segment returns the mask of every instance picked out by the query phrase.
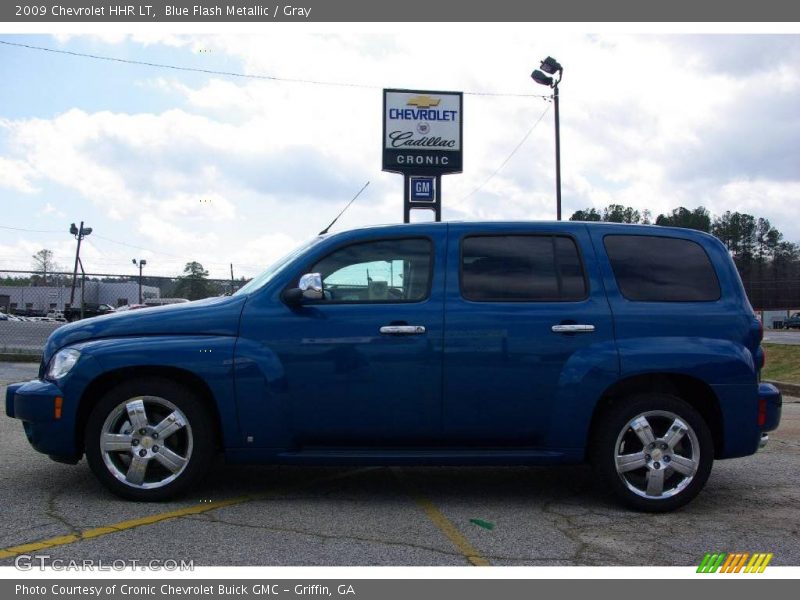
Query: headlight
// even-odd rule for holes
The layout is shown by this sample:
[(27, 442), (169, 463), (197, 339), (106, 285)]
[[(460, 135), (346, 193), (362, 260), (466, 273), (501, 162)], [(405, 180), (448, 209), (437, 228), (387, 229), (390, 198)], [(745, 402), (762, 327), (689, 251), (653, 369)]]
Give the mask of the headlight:
[(46, 379), (57, 379), (66, 375), (74, 366), (77, 362), (80, 356), (80, 352), (72, 348), (59, 350), (51, 360), (46, 375)]

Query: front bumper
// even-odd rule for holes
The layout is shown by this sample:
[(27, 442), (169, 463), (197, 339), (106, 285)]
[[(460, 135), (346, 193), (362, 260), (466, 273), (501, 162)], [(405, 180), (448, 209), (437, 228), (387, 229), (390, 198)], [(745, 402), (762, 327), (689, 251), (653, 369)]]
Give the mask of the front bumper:
[(70, 418), (71, 414), (65, 405), (65, 397), (61, 389), (54, 383), (38, 379), (9, 385), (6, 393), (6, 414), (10, 417), (20, 419), (23, 423), (24, 431), (29, 442), (36, 450), (68, 462), (76, 462), (81, 456), (75, 451), (74, 434), (74, 421)]

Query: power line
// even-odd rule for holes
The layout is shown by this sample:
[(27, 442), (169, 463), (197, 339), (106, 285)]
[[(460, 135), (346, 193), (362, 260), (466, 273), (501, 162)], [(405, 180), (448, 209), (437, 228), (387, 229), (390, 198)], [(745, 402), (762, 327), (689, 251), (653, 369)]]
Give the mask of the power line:
[(116, 240), (97, 234), (95, 234), (95, 238), (101, 239), (108, 242), (119, 245), (131, 248), (149, 252), (156, 254), (170, 257), (178, 259), (183, 259), (179, 256), (161, 251), (155, 251), (148, 248), (136, 245), (130, 244)]
[[(272, 75), (250, 74), (230, 71), (200, 68), (130, 59), (57, 49), (23, 43), (0, 40), (0, 44), (28, 49), (96, 60), (180, 71), (249, 79), (262, 80), (284, 83), (289, 83), (365, 89), (383, 89), (383, 86), (358, 83), (331, 81), (300, 78), (281, 77)], [(551, 95), (473, 91), (465, 91), (463, 95), (491, 97), (551, 98)]]
[(63, 233), (67, 230), (42, 230), (30, 229), (8, 226), (4, 226), (0, 225), (0, 229), (19, 231), (34, 233)]
[(478, 186), (471, 192), (460, 199), (457, 204), (459, 204), (472, 196), (480, 190), (502, 170), (510, 160), (522, 146), (542, 120), (547, 112), (549, 111), (550, 105), (548, 104), (545, 109), (537, 120), (502, 163), (488, 176), (485, 181)]

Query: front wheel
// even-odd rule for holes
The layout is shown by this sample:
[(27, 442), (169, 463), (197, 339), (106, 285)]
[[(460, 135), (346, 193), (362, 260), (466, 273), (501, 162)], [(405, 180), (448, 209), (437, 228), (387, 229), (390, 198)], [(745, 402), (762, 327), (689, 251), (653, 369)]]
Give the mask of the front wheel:
[(700, 414), (689, 404), (674, 395), (651, 393), (623, 399), (611, 405), (601, 417), (589, 456), (603, 479), (622, 502), (635, 509), (651, 512), (664, 512), (673, 510), (691, 501), (700, 491), (708, 479), (713, 461), (713, 442), (708, 426)]
[(87, 460), (96, 477), (114, 493), (128, 499), (150, 501), (165, 500), (183, 492), (203, 474), (211, 461), (215, 448), (213, 423), (199, 398), (187, 389), (169, 380), (157, 378), (147, 378), (142, 380), (126, 382), (109, 391), (92, 410), (87, 423), (85, 441)]

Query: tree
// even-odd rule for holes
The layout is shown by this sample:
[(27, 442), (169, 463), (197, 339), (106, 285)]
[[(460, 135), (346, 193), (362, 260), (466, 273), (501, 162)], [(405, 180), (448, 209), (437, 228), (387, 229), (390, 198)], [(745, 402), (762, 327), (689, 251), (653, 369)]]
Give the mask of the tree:
[(36, 274), (35, 283), (41, 283), (41, 285), (47, 285), (47, 276), (60, 269), (59, 265), (54, 260), (52, 251), (48, 249), (43, 249), (32, 255), (33, 263), (33, 270)]
[(711, 215), (705, 207), (701, 206), (691, 210), (682, 206), (672, 210), (669, 215), (661, 214), (656, 218), (656, 225), (693, 229), (705, 232), (709, 232), (711, 228)]
[(649, 223), (650, 213), (648, 210), (644, 211), (644, 216), (636, 209), (617, 204), (613, 204), (604, 208), (602, 214), (594, 208), (589, 208), (577, 211), (570, 217), (569, 221), (600, 221), (622, 223)]
[(771, 258), (774, 254), (777, 246), (782, 239), (783, 235), (776, 228), (772, 227), (769, 220), (762, 218), (758, 218), (756, 226), (755, 237), (755, 255), (758, 262), (763, 263), (766, 259)]
[(584, 221), (597, 222), (602, 220), (602, 216), (596, 209), (592, 208), (588, 208), (584, 210), (579, 210), (573, 213), (573, 215), (568, 219), (571, 221)]
[(604, 209), (603, 217), (603, 221), (618, 223), (641, 223), (641, 215), (638, 211), (631, 207), (627, 207), (617, 204), (612, 204)]
[(720, 239), (726, 246), (732, 254), (734, 258), (749, 263), (753, 256), (756, 244), (756, 219), (751, 215), (743, 213), (726, 211), (723, 215), (714, 219), (711, 228), (711, 233)]
[(213, 294), (210, 288), (210, 283), (208, 280), (209, 272), (204, 269), (201, 263), (193, 261), (186, 264), (183, 275), (179, 277), (175, 292), (178, 296), (187, 298), (190, 300), (195, 300), (209, 297)]

